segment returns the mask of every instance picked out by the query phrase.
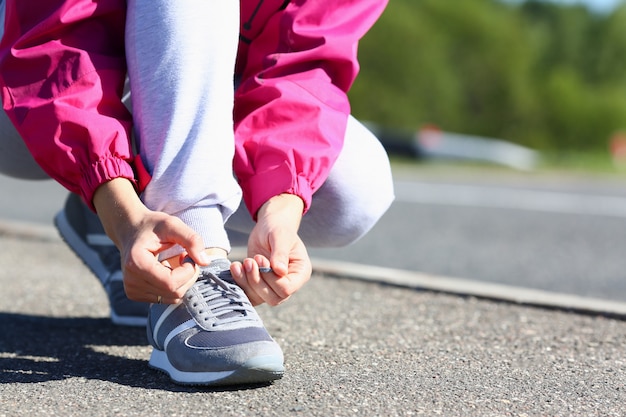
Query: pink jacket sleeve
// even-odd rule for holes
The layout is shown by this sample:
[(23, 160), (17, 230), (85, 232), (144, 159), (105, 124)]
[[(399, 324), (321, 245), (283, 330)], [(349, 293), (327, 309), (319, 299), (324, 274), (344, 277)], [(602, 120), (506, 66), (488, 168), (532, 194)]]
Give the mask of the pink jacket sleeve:
[(125, 0), (6, 0), (6, 14), (5, 33), (0, 44), (0, 83), (4, 108), (36, 160), (49, 175), (71, 191), (80, 194), (90, 206), (95, 189), (104, 182), (116, 177), (135, 178), (130, 164), (132, 156), (130, 141), (131, 116), (120, 100), (126, 72), (124, 45), (124, 33), (126, 6)]
[(234, 163), (235, 173), (243, 189), (244, 200), (250, 212), (255, 215), (262, 204), (273, 196), (283, 193), (296, 194), (304, 200), (306, 212), (310, 206), (312, 195), (324, 182), (342, 147), (350, 108), (347, 93), (358, 72), (357, 43), (378, 18), (386, 5), (387, 0), (291, 0), (284, 9), (271, 14), (263, 20), (264, 10), (252, 7), (259, 1), (242, 0), (242, 16), (241, 41), (237, 70), (241, 80), (235, 96), (235, 125), (236, 151)]

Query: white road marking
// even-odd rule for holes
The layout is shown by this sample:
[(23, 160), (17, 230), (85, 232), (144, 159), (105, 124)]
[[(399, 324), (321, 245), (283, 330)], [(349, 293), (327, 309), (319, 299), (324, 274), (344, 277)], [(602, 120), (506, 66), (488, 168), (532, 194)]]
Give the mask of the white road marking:
[(626, 197), (602, 195), (572, 193), (487, 186), (446, 184), (423, 183), (399, 181), (395, 183), (396, 201), (425, 204), (471, 207), (509, 209), (553, 213), (618, 217), (626, 217)]

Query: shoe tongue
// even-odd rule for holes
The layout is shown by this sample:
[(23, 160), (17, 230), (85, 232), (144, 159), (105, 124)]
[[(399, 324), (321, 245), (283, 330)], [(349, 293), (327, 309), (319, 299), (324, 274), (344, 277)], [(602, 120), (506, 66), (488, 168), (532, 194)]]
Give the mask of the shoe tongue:
[[(203, 267), (200, 268), (200, 278), (203, 275), (214, 275), (227, 284), (232, 285), (237, 285), (234, 281), (230, 272), (230, 268), (231, 262), (227, 259), (214, 259), (209, 266)], [(239, 303), (234, 302), (232, 310), (221, 313), (218, 317), (223, 320), (224, 319), (238, 317), (246, 317), (247, 315), (245, 308), (236, 306)], [(241, 290), (240, 296), (244, 294)], [(228, 298), (224, 293), (223, 297)]]

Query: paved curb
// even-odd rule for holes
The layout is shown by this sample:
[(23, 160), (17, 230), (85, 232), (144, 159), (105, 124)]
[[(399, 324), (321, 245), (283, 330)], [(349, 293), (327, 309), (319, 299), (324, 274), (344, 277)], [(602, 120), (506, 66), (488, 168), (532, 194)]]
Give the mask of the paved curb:
[(464, 296), (470, 296), (498, 301), (530, 306), (570, 311), (583, 314), (602, 315), (626, 320), (626, 302), (608, 300), (512, 286), (475, 281), (464, 279), (433, 275), (398, 269), (319, 259), (314, 259), (313, 264), (316, 272), (339, 277), (372, 282), (403, 287)]
[(0, 236), (5, 236), (14, 237), (22, 239), (29, 239), (41, 241), (60, 241), (61, 238), (57, 230), (52, 226), (48, 226), (41, 224), (4, 219), (0, 219)]
[[(433, 275), (398, 269), (313, 258), (314, 272), (336, 277), (377, 283), (421, 290), (464, 296), (470, 296), (497, 301), (530, 306), (576, 312), (581, 314), (602, 315), (626, 320), (626, 302), (600, 299), (506, 285), (496, 284), (457, 278)], [(0, 219), (0, 236), (5, 236), (42, 241), (62, 241), (55, 227), (40, 224)], [(233, 259), (242, 259), (245, 255), (245, 250), (238, 248), (232, 251)]]

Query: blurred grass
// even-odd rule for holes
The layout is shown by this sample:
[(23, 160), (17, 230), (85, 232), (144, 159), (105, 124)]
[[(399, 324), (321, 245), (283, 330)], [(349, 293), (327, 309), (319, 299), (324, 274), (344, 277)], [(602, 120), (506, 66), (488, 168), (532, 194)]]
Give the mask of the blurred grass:
[(549, 170), (571, 171), (583, 173), (616, 174), (626, 174), (626, 160), (622, 163), (621, 167), (615, 163), (608, 151), (604, 152), (586, 152), (548, 153), (543, 153), (542, 159), (543, 159), (540, 169)]
[(620, 166), (615, 163), (608, 152), (597, 152), (541, 153), (541, 161), (535, 169), (527, 172), (519, 171), (503, 166), (487, 163), (446, 159), (417, 159), (410, 157), (395, 155), (390, 156), (392, 168), (395, 174), (401, 177), (408, 173), (417, 171), (428, 177), (453, 177), (466, 176), (530, 177), (559, 175), (557, 176), (594, 177), (603, 177), (618, 181), (623, 180), (626, 185), (626, 161)]

